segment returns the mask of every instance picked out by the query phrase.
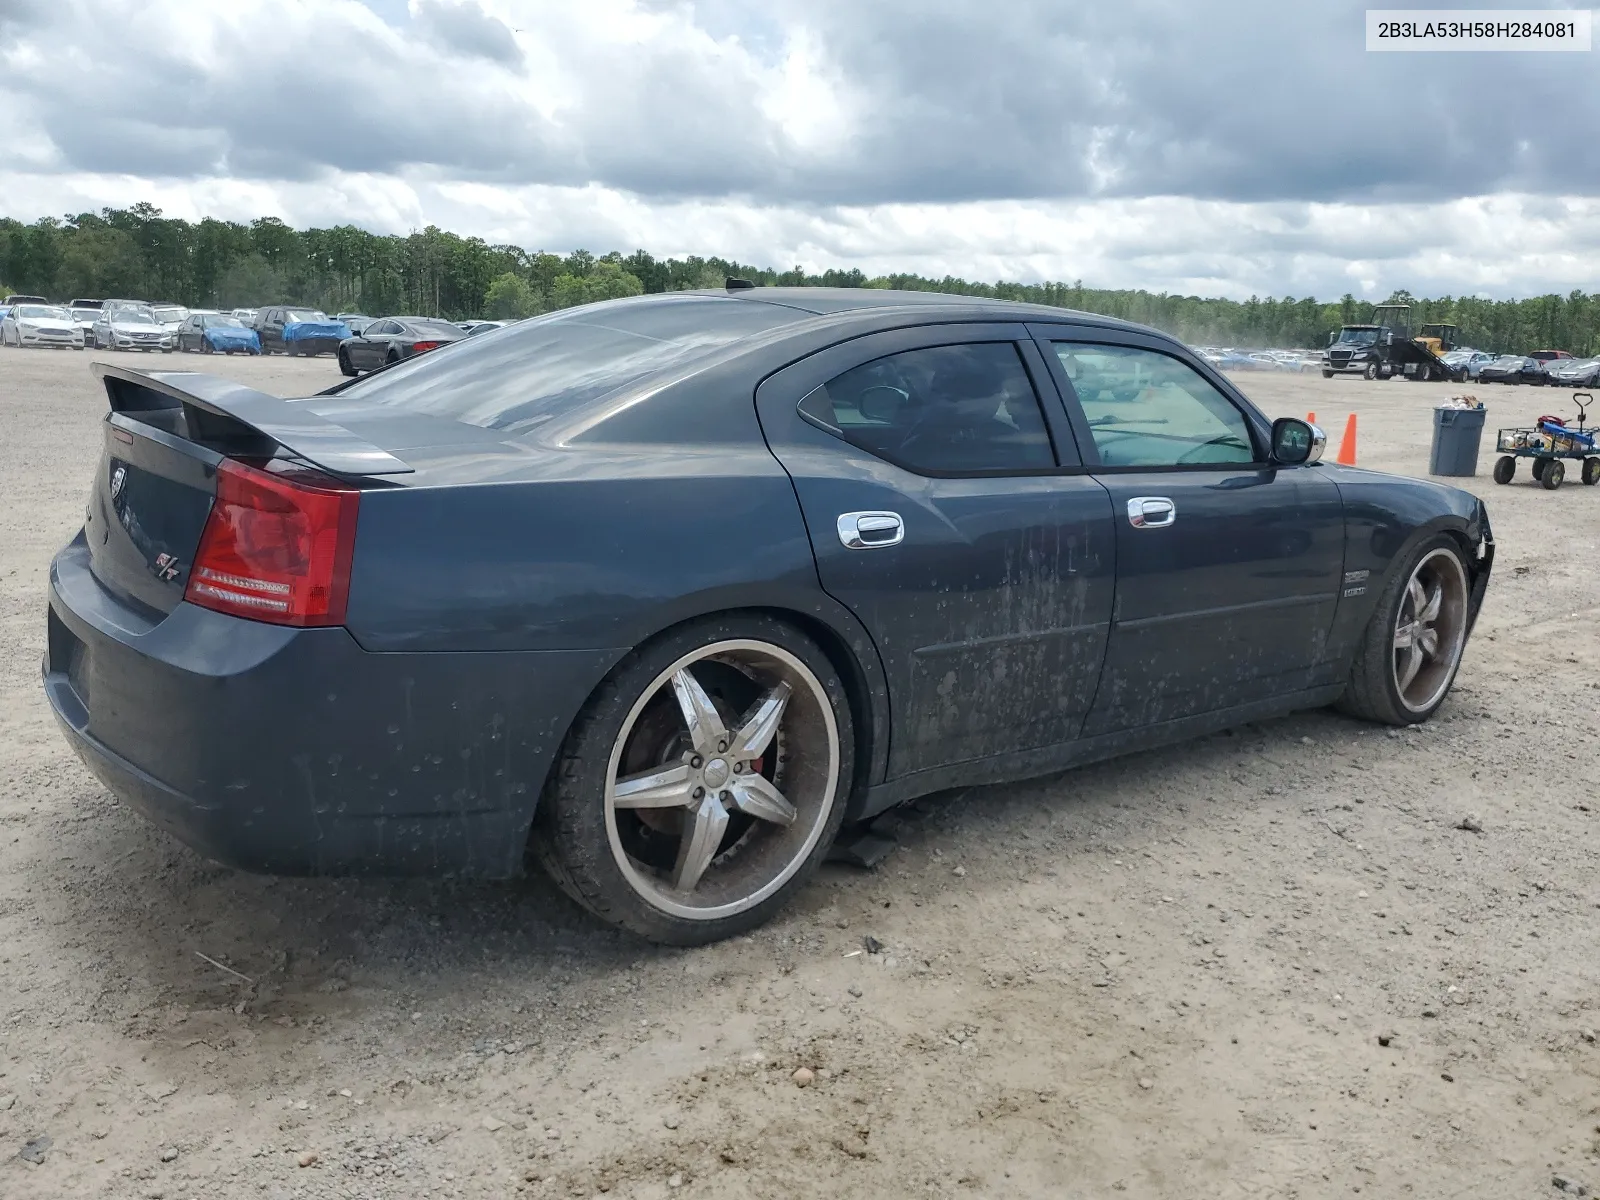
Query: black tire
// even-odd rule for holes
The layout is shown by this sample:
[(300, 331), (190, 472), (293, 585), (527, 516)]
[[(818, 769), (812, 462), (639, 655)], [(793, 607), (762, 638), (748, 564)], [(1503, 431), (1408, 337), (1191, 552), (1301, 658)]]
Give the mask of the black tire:
[(1416, 724), (1428, 720), (1448, 696), (1459, 668), (1460, 651), (1449, 668), (1448, 678), (1435, 701), (1420, 710), (1403, 703), (1394, 677), (1395, 629), (1406, 589), (1419, 563), (1439, 550), (1450, 554), (1460, 566), (1464, 579), (1471, 581), (1459, 543), (1447, 535), (1438, 535), (1420, 542), (1398, 565), (1376, 602), (1375, 608), (1353, 658), (1345, 692), (1336, 703), (1337, 708), (1348, 715), (1368, 721), (1398, 726)]
[(390, 366), (400, 361), (401, 356), (397, 350), (391, 349), (387, 354), (385, 358), (385, 365)]
[(1542, 458), (1536, 457), (1532, 460), (1530, 467), (1531, 473), (1536, 482), (1541, 480), (1546, 465), (1550, 460)]
[(1593, 486), (1600, 482), (1600, 457), (1591, 457), (1584, 460), (1581, 475), (1581, 480), (1584, 485)]
[(1330, 379), (1334, 377), (1334, 372), (1329, 369), (1323, 369), (1321, 373), (1323, 378)]
[(1515, 474), (1517, 462), (1515, 456), (1507, 455), (1501, 457), (1497, 460), (1493, 469), (1493, 479), (1496, 484), (1507, 484), (1511, 481)]
[(1547, 461), (1539, 481), (1546, 490), (1557, 490), (1561, 485), (1564, 478), (1564, 465), (1560, 460), (1552, 459)]
[[(564, 892), (600, 919), (658, 943), (683, 946), (703, 945), (742, 933), (767, 921), (802, 887), (825, 858), (842, 824), (854, 776), (855, 742), (852, 715), (845, 689), (828, 657), (812, 639), (776, 617), (753, 613), (732, 613), (698, 619), (670, 631), (629, 653), (590, 697), (566, 737), (541, 798), (530, 839), (530, 853)], [(664, 672), (700, 649), (736, 639), (771, 645), (798, 659), (821, 685), (835, 724), (837, 747), (829, 807), (806, 827), (821, 834), (777, 889), (729, 916), (683, 917), (652, 904), (625, 875), (612, 846), (606, 798), (613, 753), (631, 715)]]
[(214, 348), (208, 340), (201, 338), (199, 344), (199, 349), (202, 354), (213, 354)]
[(357, 370), (352, 366), (344, 349), (341, 347), (337, 353), (337, 359), (339, 368), (342, 374), (348, 377), (352, 377), (358, 374)]
[(1363, 371), (1363, 379), (1370, 381), (1376, 380), (1379, 376), (1377, 364), (1369, 362)]

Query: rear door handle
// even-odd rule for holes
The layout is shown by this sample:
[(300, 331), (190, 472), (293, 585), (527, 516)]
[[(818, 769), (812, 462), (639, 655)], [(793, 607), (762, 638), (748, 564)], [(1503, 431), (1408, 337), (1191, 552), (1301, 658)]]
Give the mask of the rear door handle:
[(1173, 525), (1176, 517), (1176, 507), (1171, 499), (1163, 497), (1135, 497), (1127, 501), (1127, 513), (1130, 524), (1136, 528), (1161, 528)]
[(885, 548), (899, 544), (904, 538), (903, 522), (897, 513), (885, 511), (866, 511), (842, 514), (838, 517), (836, 526), (839, 539), (846, 548), (855, 549)]

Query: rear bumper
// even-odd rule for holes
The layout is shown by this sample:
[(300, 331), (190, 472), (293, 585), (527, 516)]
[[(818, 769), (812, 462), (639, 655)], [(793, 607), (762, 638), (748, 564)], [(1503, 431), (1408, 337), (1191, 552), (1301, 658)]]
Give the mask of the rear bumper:
[(147, 616), (112, 597), (91, 574), (81, 534), (51, 565), (44, 687), (65, 737), (104, 786), (156, 824), (212, 859), (243, 869), (282, 874), (406, 874), (505, 877), (520, 873), (528, 828), (552, 758), (579, 706), (620, 653), (603, 651), (473, 654), (373, 654), (362, 649), (345, 629), (284, 629), (181, 604), (163, 618)]

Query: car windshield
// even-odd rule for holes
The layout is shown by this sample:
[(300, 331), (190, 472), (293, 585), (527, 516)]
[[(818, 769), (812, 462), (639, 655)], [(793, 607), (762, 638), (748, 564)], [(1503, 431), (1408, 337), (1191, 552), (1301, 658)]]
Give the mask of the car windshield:
[(285, 324), (302, 323), (324, 323), (328, 321), (328, 317), (324, 313), (314, 310), (289, 310), (285, 315)]
[(436, 336), (457, 337), (464, 331), (458, 326), (444, 321), (429, 320), (407, 321), (407, 326), (411, 331), (420, 335), (432, 337)]
[(1341, 331), (1338, 344), (1371, 345), (1376, 343), (1379, 332), (1375, 329), (1346, 329)]
[(40, 320), (70, 320), (70, 314), (64, 309), (52, 306), (34, 305), (22, 305), (15, 308), (16, 315), (19, 320), (31, 319)]
[(353, 383), (339, 394), (410, 412), (449, 418), (484, 428), (520, 434), (657, 374), (684, 369), (734, 343), (795, 321), (801, 314), (779, 306), (687, 296), (669, 299), (629, 300), (568, 309), (508, 326), (499, 337), (463, 339), (446, 354), (427, 354)]

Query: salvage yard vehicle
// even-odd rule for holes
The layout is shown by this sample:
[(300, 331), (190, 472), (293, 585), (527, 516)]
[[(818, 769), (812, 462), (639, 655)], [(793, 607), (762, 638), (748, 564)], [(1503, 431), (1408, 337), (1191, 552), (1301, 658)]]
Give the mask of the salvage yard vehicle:
[(342, 341), (350, 336), (349, 327), (317, 310), (294, 306), (276, 306), (260, 310), (252, 324), (259, 338), (263, 353), (281, 352), (291, 356), (335, 353)]
[(1591, 389), (1600, 388), (1600, 357), (1562, 359), (1546, 364), (1546, 376), (1550, 385), (1576, 389)]
[(1387, 304), (1375, 307), (1373, 323), (1343, 326), (1331, 339), (1322, 361), (1322, 374), (1325, 379), (1341, 373), (1358, 373), (1367, 379), (1402, 379), (1424, 382), (1436, 380), (1459, 380), (1463, 377), (1442, 356), (1454, 348), (1456, 327), (1448, 324), (1425, 324), (1417, 338), (1410, 334), (1410, 306), (1405, 304)]
[(172, 352), (176, 338), (158, 322), (150, 306), (126, 301), (108, 302), (102, 308), (91, 329), (94, 344), (97, 349), (153, 351)]
[(83, 330), (67, 309), (47, 304), (19, 303), (9, 307), (0, 321), (0, 345), (8, 346), (83, 350), (84, 346)]
[(259, 336), (233, 315), (213, 313), (195, 313), (177, 331), (177, 350), (204, 353), (234, 353), (261, 354)]
[(453, 323), (434, 318), (403, 316), (374, 321), (361, 334), (350, 337), (339, 345), (338, 360), (342, 373), (348, 376), (394, 364), (408, 358), (466, 339), (469, 335)]
[(1496, 356), (1483, 351), (1472, 349), (1460, 349), (1443, 354), (1442, 358), (1455, 374), (1454, 378), (1459, 381), (1466, 380), (1476, 381), (1482, 368), (1495, 361)]
[(793, 898), (842, 827), (927, 792), (1030, 777), (1324, 704), (1397, 727), (1431, 718), (1449, 692), (1490, 577), (1494, 546), (1484, 504), (1451, 486), (1322, 463), (1322, 431), (1294, 417), (1270, 421), (1225, 377), (1168, 336), (1124, 322), (1032, 305), (928, 293), (744, 286), (622, 299), (554, 312), (290, 402), (211, 375), (96, 365), (110, 404), (86, 522), (50, 568), (45, 689), (66, 738), (111, 791), (207, 856), (245, 869), (285, 873), (385, 872), (506, 877), (539, 862), (571, 896), (605, 920), (662, 943), (701, 944), (757, 926)]
[(1505, 355), (1481, 367), (1478, 378), (1483, 383), (1525, 384), (1544, 386), (1550, 381), (1544, 364), (1529, 356), (1517, 355)]

